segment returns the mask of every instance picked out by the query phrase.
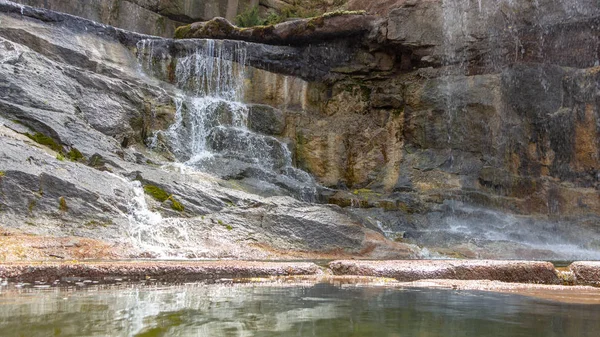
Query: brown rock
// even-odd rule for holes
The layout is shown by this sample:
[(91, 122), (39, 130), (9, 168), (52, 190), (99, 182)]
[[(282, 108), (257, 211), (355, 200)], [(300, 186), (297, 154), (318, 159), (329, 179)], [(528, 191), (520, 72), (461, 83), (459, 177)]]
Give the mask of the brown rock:
[(336, 275), (350, 275), (373, 276), (394, 278), (400, 281), (412, 281), (426, 279), (489, 280), (494, 280), (506, 282), (529, 283), (558, 284), (559, 280), (552, 264), (548, 262), (508, 261), (478, 260), (426, 260), (414, 261), (405, 260), (401, 261), (333, 261), (328, 265)]
[(376, 18), (372, 16), (360, 14), (328, 14), (318, 17), (289, 21), (274, 25), (245, 28), (236, 27), (224, 18), (216, 18), (206, 22), (200, 22), (178, 28), (175, 34), (177, 38), (197, 38), (228, 39), (279, 45), (295, 45), (342, 38), (366, 33), (372, 29)]
[(591, 285), (600, 286), (600, 261), (578, 261), (580, 262), (575, 262), (570, 265), (569, 268), (574, 274), (576, 284), (583, 285)]
[(242, 278), (276, 276), (305, 275), (313, 275), (321, 273), (319, 267), (313, 263), (284, 263), (262, 262), (230, 261), (175, 262), (149, 262), (137, 261), (135, 262), (62, 263), (24, 264), (25, 263), (0, 264), (0, 279), (5, 279), (16, 282), (33, 282), (37, 281), (50, 282), (72, 278), (89, 280), (108, 281), (118, 278), (130, 281), (151, 279), (159, 281), (172, 282), (196, 281), (226, 278)]

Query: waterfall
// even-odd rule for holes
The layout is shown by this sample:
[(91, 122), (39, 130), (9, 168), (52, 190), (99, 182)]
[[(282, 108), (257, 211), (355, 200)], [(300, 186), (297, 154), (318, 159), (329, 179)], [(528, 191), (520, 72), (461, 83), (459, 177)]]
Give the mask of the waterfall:
[(198, 40), (182, 42), (181, 51), (174, 57), (164, 47), (164, 41), (156, 40), (143, 40), (137, 43), (138, 53), (138, 61), (145, 73), (174, 84), (179, 92), (174, 99), (176, 108), (175, 122), (165, 131), (160, 131), (152, 136), (148, 144), (157, 144), (156, 135), (162, 133), (168, 141), (170, 148), (179, 161), (191, 167), (226, 178), (244, 176), (262, 181), (275, 189), (284, 189), (294, 196), (307, 201), (314, 201), (316, 197), (315, 183), (311, 176), (293, 167), (292, 155), (285, 143), (274, 137), (256, 133), (248, 129), (248, 122), (250, 107), (243, 102), (246, 73), (246, 50), (244, 42), (229, 42), (210, 40)]
[[(286, 144), (277, 138), (253, 132), (248, 127), (249, 112), (251, 107), (243, 102), (246, 77), (246, 53), (245, 42), (198, 40), (179, 42), (181, 49), (176, 52), (166, 46), (166, 41), (148, 39), (137, 42), (137, 59), (142, 75), (174, 85), (176, 94), (173, 99), (175, 107), (175, 120), (168, 129), (156, 132), (146, 141), (149, 147), (156, 147), (161, 139), (166, 140), (166, 145), (179, 161), (187, 167), (219, 176), (226, 179), (237, 179), (241, 176), (252, 184), (253, 189), (266, 194), (288, 194), (307, 201), (314, 201), (316, 197), (316, 184), (309, 174), (293, 167), (292, 155)], [(147, 211), (141, 186), (134, 186), (133, 211), (130, 217), (132, 238), (137, 246), (149, 248), (158, 247), (159, 253), (170, 249), (169, 244), (175, 236), (178, 241), (188, 242), (186, 226), (183, 220), (161, 219), (159, 214)]]
[(128, 183), (131, 187), (131, 196), (129, 200), (127, 217), (129, 221), (128, 234), (131, 243), (145, 252), (150, 252), (154, 257), (167, 258), (184, 257), (185, 251), (193, 251), (199, 248), (189, 234), (189, 226), (183, 219), (169, 218), (164, 218), (160, 213), (150, 210), (146, 201), (144, 190), (140, 181), (132, 181)]

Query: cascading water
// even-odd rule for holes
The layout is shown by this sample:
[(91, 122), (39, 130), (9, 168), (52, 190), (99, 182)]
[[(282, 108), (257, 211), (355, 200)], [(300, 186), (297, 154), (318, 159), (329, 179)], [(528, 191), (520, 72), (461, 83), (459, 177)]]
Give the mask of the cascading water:
[[(291, 154), (286, 144), (273, 137), (255, 133), (248, 129), (248, 122), (250, 107), (242, 102), (246, 77), (246, 53), (245, 44), (241, 42), (226, 46), (222, 41), (208, 40), (196, 40), (197, 45), (188, 49), (165, 66), (170, 55), (161, 55), (154, 40), (143, 40), (138, 43), (138, 60), (146, 73), (166, 80), (170, 79), (181, 91), (175, 99), (177, 109), (175, 122), (168, 130), (159, 132), (166, 136), (172, 151), (179, 160), (202, 171), (208, 172), (225, 178), (240, 177), (261, 181), (261, 185), (273, 186), (272, 190), (287, 191), (286, 193), (307, 201), (314, 201), (316, 194), (315, 182), (307, 173), (293, 168)], [(154, 138), (149, 144), (156, 143)]]
[[(167, 130), (155, 132), (146, 143), (151, 147), (159, 144), (159, 136), (166, 141), (168, 147), (178, 160), (188, 167), (229, 179), (242, 177), (259, 189), (265, 187), (266, 194), (288, 194), (307, 201), (313, 201), (316, 196), (316, 186), (311, 176), (305, 172), (292, 167), (292, 156), (286, 144), (273, 137), (256, 133), (248, 129), (250, 107), (242, 102), (246, 77), (246, 50), (243, 42), (228, 45), (216, 40), (199, 40), (191, 42), (174, 58), (162, 48), (160, 40), (141, 40), (137, 45), (139, 62), (143, 73), (176, 85), (177, 96), (173, 98), (176, 109), (175, 121)], [(158, 252), (169, 251), (169, 246), (173, 239), (188, 243), (184, 220), (161, 219), (159, 214), (150, 212), (143, 201), (144, 196), (140, 186), (134, 186), (135, 193), (130, 220), (132, 224), (131, 236), (137, 246), (148, 248), (159, 247)]]

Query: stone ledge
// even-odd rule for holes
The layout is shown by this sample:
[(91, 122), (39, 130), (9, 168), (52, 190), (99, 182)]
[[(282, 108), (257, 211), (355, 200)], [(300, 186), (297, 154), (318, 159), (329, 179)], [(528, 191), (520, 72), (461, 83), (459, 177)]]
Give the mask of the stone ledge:
[(175, 34), (176, 38), (184, 39), (188, 38), (205, 39), (226, 39), (277, 45), (292, 45), (315, 44), (320, 41), (339, 39), (356, 36), (370, 32), (378, 21), (376, 17), (368, 15), (350, 12), (349, 14), (326, 14), (322, 16), (306, 19), (301, 19), (280, 23), (275, 25), (240, 28), (232, 24), (225, 19), (218, 17), (206, 22), (198, 22), (190, 25), (178, 27)]
[(552, 263), (548, 262), (520, 261), (465, 260), (424, 260), (412, 261), (408, 260), (386, 261), (348, 261), (341, 260), (332, 262), (328, 265), (335, 275), (348, 275), (371, 276), (394, 278), (406, 282), (427, 279), (488, 280), (521, 283), (560, 284), (559, 279)]
[(576, 284), (600, 286), (600, 261), (580, 261), (574, 262), (569, 266), (570, 271), (574, 274)]
[(291, 263), (232, 261), (197, 261), (191, 262), (185, 261), (169, 262), (137, 261), (135, 262), (99, 262), (89, 263), (85, 262), (63, 263), (14, 263), (0, 264), (0, 278), (12, 282), (38, 282), (51, 283), (55, 281), (74, 280), (84, 280), (110, 282), (119, 279), (123, 281), (133, 281), (148, 280), (166, 282), (188, 282), (220, 279), (225, 278), (245, 278), (279, 276), (306, 275), (317, 275), (323, 273), (316, 264), (303, 262)]

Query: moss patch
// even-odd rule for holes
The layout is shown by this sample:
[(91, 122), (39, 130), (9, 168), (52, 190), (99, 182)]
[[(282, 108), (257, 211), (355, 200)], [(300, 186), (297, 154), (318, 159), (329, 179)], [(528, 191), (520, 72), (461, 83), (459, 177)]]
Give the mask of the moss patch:
[(170, 195), (164, 190), (159, 187), (152, 185), (145, 185), (144, 188), (145, 193), (150, 195), (156, 200), (162, 202), (169, 200), (171, 203), (171, 207), (172, 209), (180, 212), (184, 212), (185, 208), (182, 204), (175, 199), (173, 195)]
[(38, 132), (34, 133), (36, 134), (25, 133), (26, 136), (34, 141), (39, 144), (46, 146), (55, 151), (61, 153), (63, 152), (63, 149), (61, 145), (57, 143), (54, 139), (43, 134)]
[(228, 224), (226, 224), (221, 220), (217, 220), (217, 223), (222, 226), (226, 228), (226, 229), (230, 231), (234, 229), (233, 228), (231, 225)]
[(175, 38), (177, 39), (181, 39), (189, 37), (188, 34), (190, 33), (191, 29), (191, 25), (184, 25), (186, 26), (181, 26), (176, 28), (175, 33)]
[(235, 20), (235, 24), (239, 27), (251, 27), (263, 25), (266, 21), (260, 17), (259, 9), (258, 5), (247, 8), (244, 12), (243, 12), (236, 16)]
[(66, 212), (68, 211), (68, 207), (66, 201), (67, 200), (63, 197), (60, 197), (59, 200), (59, 210), (62, 212)]
[(323, 14), (322, 16), (326, 18), (339, 16), (350, 15), (365, 15), (367, 11), (363, 10), (352, 11), (342, 10), (336, 10), (338, 11), (334, 11)]
[(165, 202), (169, 198), (169, 194), (165, 191), (159, 187), (152, 185), (145, 185), (144, 188), (145, 193), (149, 194), (151, 196), (156, 200), (161, 202)]
[(84, 161), (85, 159), (82, 153), (77, 149), (73, 147), (67, 154), (67, 157), (72, 161), (77, 162)]
[(179, 202), (172, 196), (168, 196), (170, 197), (168, 198), (171, 202), (171, 207), (172, 209), (180, 212), (184, 212), (185, 209), (183, 205)]

